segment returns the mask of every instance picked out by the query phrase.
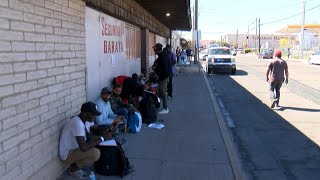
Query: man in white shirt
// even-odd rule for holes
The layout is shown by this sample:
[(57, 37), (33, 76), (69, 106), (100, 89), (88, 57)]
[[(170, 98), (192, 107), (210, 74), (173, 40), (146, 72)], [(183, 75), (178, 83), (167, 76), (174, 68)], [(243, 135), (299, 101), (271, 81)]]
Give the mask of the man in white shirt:
[(80, 168), (89, 165), (93, 163), (99, 159), (100, 155), (99, 149), (95, 148), (98, 144), (106, 139), (110, 139), (112, 135), (112, 131), (111, 130), (106, 133), (103, 133), (103, 136), (93, 136), (88, 142), (86, 134), (90, 132), (90, 130), (97, 130), (98, 126), (93, 123), (96, 118), (96, 116), (100, 116), (102, 114), (97, 110), (97, 106), (91, 102), (87, 102), (82, 105), (80, 114), (71, 118), (65, 125), (62, 131), (60, 139), (59, 154), (62, 161), (70, 166), (69, 170), (69, 174), (78, 179), (86, 179), (90, 176)]
[(98, 116), (96, 120), (96, 123), (99, 125), (105, 125), (116, 126), (123, 121), (124, 116), (119, 116), (115, 114), (114, 113), (112, 110), (110, 102), (109, 102), (111, 97), (112, 91), (110, 88), (106, 87), (104, 87), (101, 91), (101, 95), (97, 101), (96, 102), (97, 106), (97, 110), (101, 112), (101, 116)]

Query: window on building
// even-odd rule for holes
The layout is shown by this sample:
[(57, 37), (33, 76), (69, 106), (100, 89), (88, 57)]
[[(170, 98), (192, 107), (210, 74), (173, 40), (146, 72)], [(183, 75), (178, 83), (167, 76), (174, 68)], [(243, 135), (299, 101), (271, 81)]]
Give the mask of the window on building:
[(141, 58), (141, 33), (139, 29), (130, 26), (126, 26), (126, 58), (128, 59)]

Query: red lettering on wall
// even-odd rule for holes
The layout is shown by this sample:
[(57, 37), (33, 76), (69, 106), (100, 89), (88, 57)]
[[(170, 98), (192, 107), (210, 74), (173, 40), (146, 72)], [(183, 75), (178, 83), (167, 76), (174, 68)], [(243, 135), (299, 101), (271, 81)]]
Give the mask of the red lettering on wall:
[(122, 53), (123, 51), (123, 43), (120, 41), (104, 41), (104, 53)]
[(104, 53), (107, 53), (107, 41), (104, 41)]

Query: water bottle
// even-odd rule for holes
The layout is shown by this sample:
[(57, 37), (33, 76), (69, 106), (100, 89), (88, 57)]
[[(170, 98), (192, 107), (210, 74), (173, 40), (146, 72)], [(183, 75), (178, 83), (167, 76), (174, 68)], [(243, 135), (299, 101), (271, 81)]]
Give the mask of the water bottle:
[(96, 180), (96, 179), (95, 175), (93, 171), (91, 171), (90, 176), (90, 180)]

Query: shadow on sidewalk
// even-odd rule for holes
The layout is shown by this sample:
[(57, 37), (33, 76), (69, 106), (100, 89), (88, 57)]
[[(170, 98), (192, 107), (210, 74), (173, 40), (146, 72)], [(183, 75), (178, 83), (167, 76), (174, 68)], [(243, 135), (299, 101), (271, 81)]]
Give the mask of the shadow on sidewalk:
[(291, 110), (299, 111), (314, 112), (320, 112), (320, 109), (315, 109), (305, 108), (295, 107), (285, 106), (281, 106), (277, 109), (273, 109), (276, 110), (280, 111)]
[[(228, 115), (234, 122), (236, 127), (230, 130), (233, 134), (234, 142), (239, 151), (243, 167), (245, 171), (252, 175), (253, 179), (264, 179), (281, 180), (285, 179), (300, 180), (318, 180), (320, 176), (320, 147), (304, 134), (275, 112), (266, 105), (261, 103), (261, 100), (257, 98), (241, 85), (228, 76), (215, 75), (207, 76), (212, 85), (214, 92), (223, 103), (223, 107), (226, 111)], [(291, 109), (299, 111), (320, 112), (320, 110), (294, 107), (282, 107), (285, 109)]]

